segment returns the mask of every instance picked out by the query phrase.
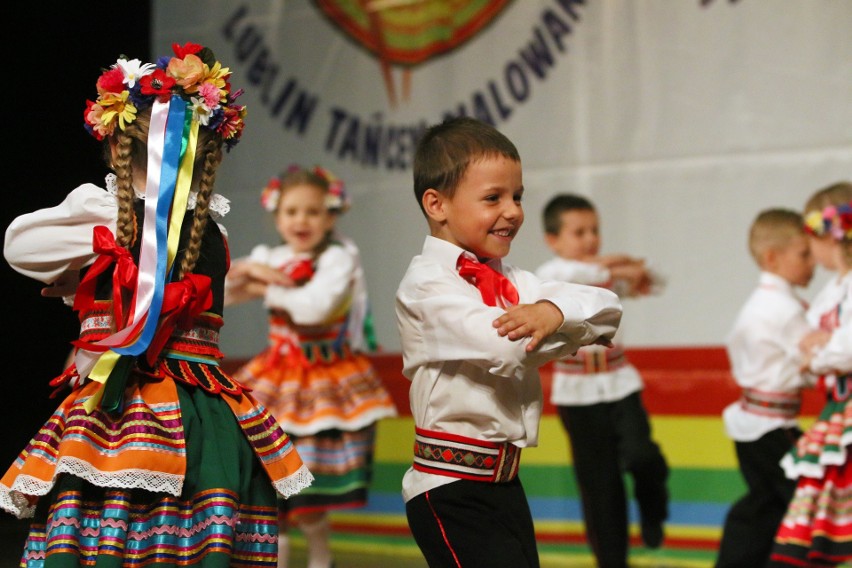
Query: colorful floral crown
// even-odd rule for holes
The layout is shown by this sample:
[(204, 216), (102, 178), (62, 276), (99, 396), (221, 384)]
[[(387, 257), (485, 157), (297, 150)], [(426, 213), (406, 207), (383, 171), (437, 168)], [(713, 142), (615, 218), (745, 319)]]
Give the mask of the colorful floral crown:
[(821, 210), (815, 210), (806, 214), (805, 219), (805, 227), (808, 232), (817, 236), (830, 235), (837, 241), (852, 240), (852, 200), (850, 203), (837, 206), (833, 205), (826, 207)]
[(117, 125), (122, 130), (136, 119), (137, 113), (152, 106), (155, 100), (165, 101), (174, 96), (182, 98), (192, 112), (193, 120), (220, 135), (229, 149), (236, 145), (243, 131), (246, 109), (244, 105), (236, 105), (235, 100), (243, 93), (240, 89), (231, 95), (230, 69), (222, 66), (210, 49), (193, 43), (187, 43), (182, 46), (173, 43), (174, 57), (161, 56), (156, 63), (143, 63), (138, 59), (127, 60), (124, 55), (98, 78), (97, 85), (98, 97), (96, 101), (87, 100), (84, 118), (86, 128), (98, 141), (112, 135)]
[[(351, 207), (351, 201), (345, 189), (344, 182), (329, 171), (317, 165), (312, 170), (306, 170), (323, 180), (327, 184), (328, 189), (325, 201), (327, 209), (339, 213), (344, 213)], [(282, 176), (271, 178), (261, 192), (261, 204), (266, 211), (276, 212), (281, 193), (282, 178), (303, 170), (301, 166), (294, 164), (289, 166)]]

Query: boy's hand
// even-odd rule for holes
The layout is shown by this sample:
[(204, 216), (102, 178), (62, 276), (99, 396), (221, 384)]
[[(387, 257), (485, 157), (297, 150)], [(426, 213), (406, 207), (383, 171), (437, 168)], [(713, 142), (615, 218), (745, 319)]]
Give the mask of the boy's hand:
[(542, 340), (557, 331), (564, 321), (564, 317), (561, 311), (552, 303), (548, 301), (542, 301), (532, 304), (522, 304), (509, 307), (505, 314), (494, 320), (493, 325), (501, 337), (507, 337), (511, 342), (527, 337), (531, 338), (526, 348), (528, 352), (534, 350)]

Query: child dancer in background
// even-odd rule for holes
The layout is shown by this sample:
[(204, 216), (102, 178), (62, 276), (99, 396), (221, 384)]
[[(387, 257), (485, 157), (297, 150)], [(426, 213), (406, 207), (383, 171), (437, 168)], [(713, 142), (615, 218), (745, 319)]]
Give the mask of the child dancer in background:
[(282, 501), (279, 566), (286, 566), (288, 554), (286, 523), (294, 520), (308, 541), (309, 568), (326, 568), (332, 564), (327, 511), (366, 505), (371, 473), (376, 421), (397, 414), (393, 402), (363, 352), (376, 349), (371, 331), (364, 276), (355, 244), (334, 234), (335, 219), (349, 207), (342, 183), (323, 168), (305, 169), (293, 165), (281, 177), (273, 178), (262, 194), (264, 207), (275, 214), (276, 226), (284, 244), (272, 247), (265, 245), (256, 246), (248, 259), (235, 263), (228, 276), (228, 295), (233, 303), (261, 297), (270, 314), (269, 347), (246, 364), (235, 376), (252, 388), (255, 396), (266, 405), (292, 438), (316, 480), (310, 492), (303, 493), (299, 501)]
[(811, 250), (817, 263), (835, 274), (814, 299), (806, 315), (813, 329), (801, 342), (805, 369), (819, 376), (827, 392), (827, 403), (816, 420), (782, 461), (787, 476), (798, 481), (794, 495), (776, 535), (771, 557), (773, 566), (834, 566), (852, 558), (852, 467), (849, 453), (852, 442), (852, 406), (849, 395), (852, 387), (852, 182), (840, 182), (817, 191), (806, 203), (804, 216), (806, 229), (810, 235)]
[(742, 391), (742, 397), (728, 406), (723, 413), (726, 432), (734, 440), (741, 473), (748, 487), (748, 492), (732, 506), (727, 515), (715, 568), (738, 568), (763, 567), (767, 563), (775, 534), (795, 489), (795, 481), (787, 478), (779, 463), (801, 434), (797, 421), (802, 389), (812, 385), (812, 376), (803, 373), (799, 342), (810, 330), (805, 315), (806, 305), (796, 294), (795, 287), (807, 287), (813, 275), (815, 265), (800, 213), (784, 209), (770, 209), (760, 212), (751, 225), (748, 242), (751, 254), (761, 271), (758, 285), (741, 309), (726, 343), (733, 376)]
[[(628, 552), (628, 505), (622, 471), (626, 471), (633, 477), (635, 498), (639, 506), (641, 537), (648, 548), (660, 547), (663, 540), (663, 523), (668, 515), (667, 464), (658, 446), (652, 439), (650, 424), (640, 396), (643, 385), (639, 372), (626, 360), (619, 330), (614, 339), (615, 346), (609, 349), (594, 345), (581, 347), (577, 354), (555, 362), (551, 397), (570, 439), (576, 480), (579, 487), (588, 539), (599, 566), (603, 568), (626, 568)], [(581, 195), (563, 194), (555, 197), (545, 206), (543, 217), (546, 243), (556, 256), (539, 267), (535, 273), (541, 279), (592, 285), (610, 289), (622, 297), (637, 297), (660, 292), (664, 281), (642, 261), (623, 254), (600, 256), (599, 216), (592, 203)]]
[(98, 99), (88, 102), (84, 116), (87, 129), (103, 144), (112, 170), (104, 189), (89, 183), (74, 189), (60, 205), (18, 217), (6, 231), (5, 257), (16, 270), (56, 288), (75, 295), (82, 326), (74, 364), (52, 384), (73, 389), (0, 481), (0, 506), (22, 518), (34, 515), (21, 566), (274, 566), (277, 545), (275, 488), (285, 498), (310, 484), (311, 477), (288, 438), (263, 407), (218, 367), (218, 339), (228, 258), (224, 235), (210, 216), (227, 212), (227, 201), (212, 192), (224, 145), (230, 148), (240, 139), (245, 111), (230, 91), (229, 73), (206, 47), (187, 43), (154, 64), (121, 58), (97, 80)]

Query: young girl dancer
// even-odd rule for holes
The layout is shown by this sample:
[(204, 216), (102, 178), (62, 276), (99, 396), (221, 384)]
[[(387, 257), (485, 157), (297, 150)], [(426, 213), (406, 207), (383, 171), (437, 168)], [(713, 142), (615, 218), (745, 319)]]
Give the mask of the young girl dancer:
[(291, 442), (267, 411), (218, 367), (218, 340), (228, 259), (226, 243), (218, 225), (207, 217), (227, 211), (227, 200), (212, 194), (223, 145), (229, 148), (240, 140), (245, 112), (229, 89), (230, 73), (207, 48), (188, 42), (154, 64), (121, 58), (97, 79), (98, 99), (86, 102), (85, 126), (103, 145), (114, 174), (107, 177), (106, 189), (87, 183), (73, 190), (60, 205), (18, 217), (6, 231), (5, 257), (18, 272), (76, 294), (74, 305), (82, 324), (74, 364), (52, 383), (73, 389), (0, 481), (0, 507), (21, 517), (34, 516), (21, 565), (44, 566), (274, 566), (277, 550), (276, 493), (287, 497), (310, 485), (311, 477)]
[(349, 206), (342, 182), (320, 167), (309, 169), (292, 166), (279, 177), (273, 178), (262, 194), (263, 207), (275, 214), (276, 227), (284, 243), (273, 247), (258, 245), (247, 260), (235, 263), (228, 276), (228, 296), (234, 303), (262, 297), (270, 315), (269, 346), (235, 374), (270, 410), (292, 438), (305, 462), (317, 479), (313, 487), (294, 500), (282, 501), (282, 533), (279, 538), (279, 566), (286, 566), (288, 552), (286, 530), (287, 517), (298, 525), (308, 541), (309, 568), (327, 568), (332, 562), (327, 511), (365, 505), (371, 470), (376, 421), (397, 414), (391, 399), (363, 352), (376, 347), (370, 331), (365, 281), (356, 246), (333, 232), (335, 221)]
[(833, 566), (852, 558), (852, 518), (848, 515), (852, 506), (852, 468), (849, 451), (852, 444), (852, 406), (849, 395), (852, 384), (852, 183), (841, 182), (817, 191), (805, 205), (805, 226), (810, 234), (811, 251), (817, 263), (836, 274), (813, 300), (807, 315), (810, 323), (815, 329), (801, 341), (806, 368), (819, 376), (827, 392), (827, 403), (819, 417), (782, 461), (787, 477), (799, 479), (795, 493), (775, 538), (771, 566)]

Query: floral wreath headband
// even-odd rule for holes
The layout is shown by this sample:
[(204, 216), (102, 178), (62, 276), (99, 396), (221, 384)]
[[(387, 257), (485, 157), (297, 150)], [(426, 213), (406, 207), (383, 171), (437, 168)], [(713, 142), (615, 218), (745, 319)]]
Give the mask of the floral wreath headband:
[(239, 141), (244, 127), (245, 106), (234, 104), (242, 90), (231, 93), (229, 68), (221, 66), (210, 49), (197, 44), (187, 43), (182, 46), (173, 43), (174, 56), (162, 56), (154, 63), (143, 63), (138, 59), (128, 60), (124, 55), (100, 76), (97, 82), (98, 97), (96, 101), (87, 100), (84, 116), (85, 127), (96, 139), (101, 140), (113, 134), (117, 125), (122, 131), (136, 119), (138, 112), (151, 107), (155, 101), (166, 102), (173, 97), (182, 99), (192, 114), (192, 120), (220, 135), (229, 151)]
[(837, 241), (847, 240), (852, 241), (852, 200), (849, 203), (837, 206), (833, 205), (825, 207), (821, 210), (814, 210), (808, 213), (805, 217), (805, 225), (806, 231), (813, 235), (818, 236), (830, 235)]
[(266, 211), (276, 212), (281, 194), (282, 179), (291, 174), (301, 171), (306, 171), (315, 175), (324, 181), (328, 187), (325, 203), (328, 210), (341, 214), (346, 212), (351, 206), (351, 201), (343, 181), (328, 170), (317, 165), (309, 171), (296, 164), (289, 166), (281, 176), (271, 178), (261, 193), (261, 204)]

